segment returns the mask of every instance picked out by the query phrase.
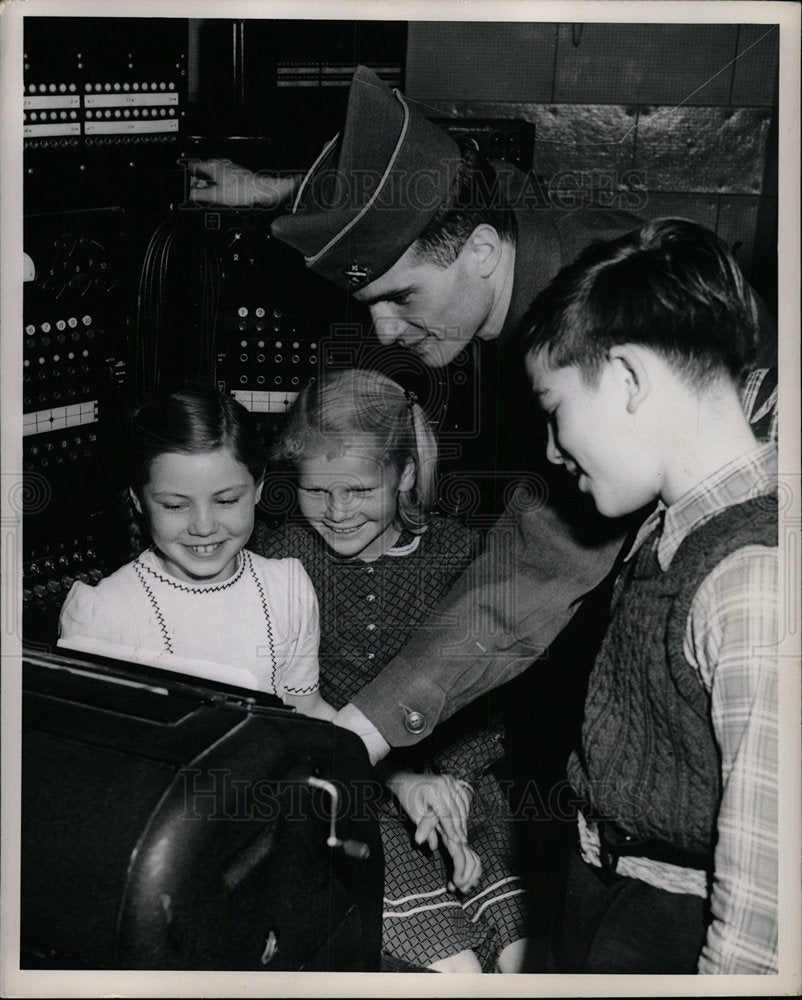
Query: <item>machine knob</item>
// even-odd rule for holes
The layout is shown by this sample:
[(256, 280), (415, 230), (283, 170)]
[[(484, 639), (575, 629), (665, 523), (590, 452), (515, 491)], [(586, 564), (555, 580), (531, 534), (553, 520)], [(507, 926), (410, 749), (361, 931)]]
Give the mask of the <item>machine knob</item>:
[(234, 227), (226, 231), (224, 238), (226, 247), (231, 248), (235, 246), (244, 238), (245, 234), (242, 229)]
[(340, 841), (340, 846), (346, 856), (359, 860), (365, 860), (369, 858), (370, 852), (368, 845), (362, 842), (353, 840)]

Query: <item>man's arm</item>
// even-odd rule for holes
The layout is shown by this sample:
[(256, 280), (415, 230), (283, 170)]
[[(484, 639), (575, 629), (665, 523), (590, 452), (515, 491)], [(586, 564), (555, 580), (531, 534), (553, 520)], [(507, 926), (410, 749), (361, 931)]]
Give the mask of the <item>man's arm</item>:
[(580, 600), (608, 575), (623, 544), (623, 530), (610, 531), (614, 522), (608, 522), (608, 536), (593, 543), (581, 543), (559, 512), (541, 501), (528, 504), (521, 491), (489, 535), (484, 553), (475, 561), (395, 659), (344, 708), (337, 722), (381, 739), (391, 746), (411, 745), (430, 734), (436, 725), (476, 698), (518, 675), (544, 652), (574, 614)]
[(187, 168), (189, 175), (189, 198), (195, 204), (250, 208), (276, 208), (291, 199), (297, 188), (300, 179), (296, 176), (281, 176), (260, 172), (253, 172), (226, 159), (198, 160), (188, 159), (180, 162)]
[(712, 722), (721, 753), (722, 799), (718, 817), (711, 902), (711, 921), (698, 966), (699, 973), (736, 974), (772, 973), (777, 971), (778, 857), (777, 781), (777, 549), (753, 546), (735, 552), (704, 582), (692, 605), (685, 653), (699, 664), (703, 679), (711, 688)]

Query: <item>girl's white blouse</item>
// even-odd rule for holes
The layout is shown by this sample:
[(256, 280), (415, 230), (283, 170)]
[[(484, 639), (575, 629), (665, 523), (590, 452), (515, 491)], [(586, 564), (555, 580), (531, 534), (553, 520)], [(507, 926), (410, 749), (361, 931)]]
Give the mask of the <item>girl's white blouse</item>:
[(309, 577), (297, 558), (267, 559), (244, 549), (239, 555), (234, 575), (221, 583), (187, 583), (165, 574), (155, 552), (148, 550), (93, 587), (76, 581), (61, 610), (59, 646), (149, 665), (278, 695), (311, 693), (318, 689), (318, 654), (319, 632), (317, 600)]

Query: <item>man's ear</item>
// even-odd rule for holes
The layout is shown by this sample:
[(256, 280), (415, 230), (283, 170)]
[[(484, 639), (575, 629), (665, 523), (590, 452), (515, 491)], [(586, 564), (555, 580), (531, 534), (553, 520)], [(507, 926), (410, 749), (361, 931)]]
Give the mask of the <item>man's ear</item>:
[(416, 463), (410, 456), (407, 460), (399, 481), (398, 492), (406, 492), (414, 488), (416, 481)]
[(487, 223), (480, 223), (473, 231), (468, 239), (467, 244), (472, 254), (477, 272), (481, 277), (489, 277), (495, 270), (501, 258), (502, 240), (497, 230), (491, 225)]
[(647, 398), (651, 391), (651, 383), (648, 367), (643, 351), (636, 345), (623, 344), (611, 348), (609, 355), (615, 376), (626, 395), (627, 407), (627, 412), (635, 413), (643, 401)]
[(143, 513), (141, 503), (136, 493), (132, 487), (129, 487), (129, 495), (134, 506), (136, 510), (140, 515)]

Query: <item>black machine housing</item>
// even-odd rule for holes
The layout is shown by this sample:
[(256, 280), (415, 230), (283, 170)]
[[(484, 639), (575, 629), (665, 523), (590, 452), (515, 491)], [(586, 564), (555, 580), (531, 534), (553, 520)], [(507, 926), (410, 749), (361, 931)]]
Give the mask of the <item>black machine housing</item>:
[(22, 968), (283, 971), (371, 971), (379, 968), (383, 871), (381, 844), (373, 806), (378, 789), (360, 740), (340, 727), (296, 715), (272, 697), (96, 656), (28, 651), (23, 664), (21, 931)]

